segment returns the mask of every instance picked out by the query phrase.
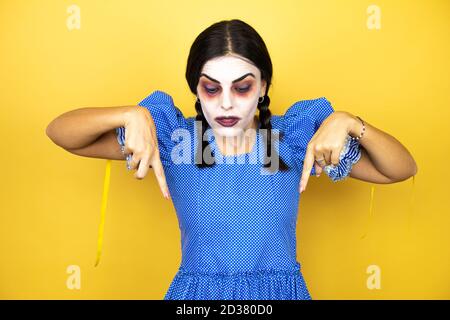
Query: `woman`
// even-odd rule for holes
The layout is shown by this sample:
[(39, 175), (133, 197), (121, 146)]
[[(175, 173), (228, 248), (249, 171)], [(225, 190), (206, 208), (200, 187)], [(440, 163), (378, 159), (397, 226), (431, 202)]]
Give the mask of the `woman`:
[(310, 175), (319, 175), (324, 170), (333, 181), (342, 180), (348, 176), (373, 183), (392, 183), (404, 180), (416, 174), (417, 166), (408, 151), (394, 138), (348, 112), (334, 110), (326, 98), (296, 101), (282, 116), (271, 115), (268, 92), (272, 75), (272, 63), (264, 41), (252, 27), (239, 19), (215, 23), (202, 32), (194, 41), (187, 61), (186, 78), (191, 91), (197, 98), (195, 105), (196, 117), (185, 117), (174, 104), (171, 95), (157, 89), (136, 106), (76, 109), (59, 116), (48, 125), (47, 134), (58, 145), (75, 154), (83, 156), (127, 161), (128, 168), (136, 170), (135, 177), (141, 179), (146, 176), (149, 167), (153, 168), (163, 194), (167, 198), (171, 197), (175, 207), (180, 227), (182, 244), (182, 262), (164, 298), (169, 299), (311, 299), (296, 256), (296, 224), (300, 193), (305, 190)]

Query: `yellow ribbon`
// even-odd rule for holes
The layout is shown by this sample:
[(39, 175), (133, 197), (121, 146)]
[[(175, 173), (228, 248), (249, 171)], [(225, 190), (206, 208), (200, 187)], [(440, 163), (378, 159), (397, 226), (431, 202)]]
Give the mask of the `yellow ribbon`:
[[(98, 233), (97, 256), (95, 266), (96, 268), (99, 264), (102, 251), (104, 229), (106, 208), (109, 190), (111, 169), (111, 160), (108, 159), (106, 162), (106, 166), (104, 179), (102, 199), (101, 210), (101, 218)], [(367, 235), (369, 230), (372, 224), (373, 212), (373, 207), (375, 187), (373, 184), (371, 187), (371, 193), (369, 205), (369, 216), (367, 230), (361, 237), (363, 240)], [(412, 213), (414, 206), (414, 195), (415, 179), (415, 175), (412, 178), (412, 187), (410, 201), (410, 205), (408, 217), (408, 232), (410, 231), (412, 215)]]
[[(363, 239), (367, 236), (368, 232), (371, 228), (373, 216), (373, 207), (374, 197), (375, 187), (373, 184), (371, 187), (371, 194), (369, 206), (369, 215), (366, 232), (361, 236), (361, 239)], [(414, 194), (415, 180), (415, 176), (412, 176), (412, 186), (410, 200), (408, 214), (408, 232), (410, 232), (411, 223), (412, 217), (412, 212), (414, 208)]]
[(106, 162), (105, 176), (104, 179), (102, 199), (101, 210), (101, 218), (98, 233), (97, 256), (96, 260), (95, 267), (97, 267), (99, 263), (101, 255), (103, 242), (103, 237), (105, 220), (105, 216), (107, 201), (109, 190), (110, 179), (111, 167), (111, 163), (112, 161), (108, 159)]
[(412, 178), (412, 186), (411, 190), (410, 203), (408, 218), (408, 235), (410, 235), (412, 218), (414, 207), (414, 194), (415, 178), (415, 174)]
[(372, 222), (372, 220), (373, 204), (374, 198), (375, 187), (373, 184), (371, 187), (371, 193), (369, 205), (369, 213), (368, 224), (366, 233), (361, 236), (361, 239), (363, 239), (366, 237), (369, 230), (371, 226)]

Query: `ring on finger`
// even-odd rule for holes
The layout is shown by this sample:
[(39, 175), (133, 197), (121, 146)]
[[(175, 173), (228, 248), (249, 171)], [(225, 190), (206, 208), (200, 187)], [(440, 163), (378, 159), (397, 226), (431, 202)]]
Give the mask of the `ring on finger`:
[(320, 159), (316, 159), (316, 161), (319, 163), (323, 163), (324, 162), (324, 158)]
[(131, 170), (131, 159), (132, 155), (130, 154), (128, 155), (127, 155), (126, 159), (127, 165), (127, 169), (130, 170)]

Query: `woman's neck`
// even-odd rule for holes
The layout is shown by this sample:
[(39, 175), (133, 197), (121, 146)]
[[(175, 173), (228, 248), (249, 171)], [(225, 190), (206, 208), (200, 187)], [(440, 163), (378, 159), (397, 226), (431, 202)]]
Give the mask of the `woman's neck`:
[(258, 120), (256, 115), (249, 128), (243, 130), (242, 134), (232, 137), (226, 137), (215, 135), (215, 140), (218, 147), (222, 155), (236, 155), (248, 153), (252, 151), (253, 147), (256, 142), (256, 136), (258, 125)]

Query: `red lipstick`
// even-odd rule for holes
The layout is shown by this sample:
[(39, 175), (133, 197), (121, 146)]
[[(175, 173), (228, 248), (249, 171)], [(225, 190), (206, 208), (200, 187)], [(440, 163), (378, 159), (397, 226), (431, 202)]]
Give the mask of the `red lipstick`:
[(217, 122), (221, 125), (225, 127), (230, 127), (234, 126), (238, 121), (239, 123), (240, 118), (238, 117), (232, 116), (228, 116), (230, 117), (216, 117), (215, 120)]

